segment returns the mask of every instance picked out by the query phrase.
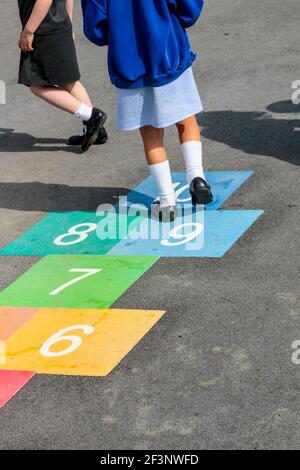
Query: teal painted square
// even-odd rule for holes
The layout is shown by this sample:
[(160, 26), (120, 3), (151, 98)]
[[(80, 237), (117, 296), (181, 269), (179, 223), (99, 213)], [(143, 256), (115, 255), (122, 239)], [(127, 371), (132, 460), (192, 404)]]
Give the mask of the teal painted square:
[[(94, 212), (57, 212), (49, 214), (10, 244), (0, 251), (0, 256), (45, 256), (51, 254), (106, 254), (126, 236), (128, 227), (132, 230), (136, 223), (139, 223), (139, 218), (133, 214), (127, 217), (126, 211), (128, 207), (142, 204), (149, 208), (158, 194), (152, 178), (148, 177), (124, 198), (115, 206), (115, 210), (121, 209), (124, 213), (115, 213), (113, 208), (111, 213), (107, 216), (112, 225), (116, 226), (116, 234), (101, 240), (97, 235), (97, 227), (104, 216), (100, 217)], [(253, 171), (224, 171), (222, 172), (210, 172), (206, 173), (207, 180), (212, 187), (214, 195), (214, 201), (205, 207), (206, 210), (214, 210), (218, 208), (252, 175)], [(184, 205), (185, 208), (192, 208), (185, 173), (173, 173), (173, 180), (178, 200), (178, 206)], [(69, 230), (74, 230), (81, 233), (70, 235)]]
[(97, 235), (97, 226), (104, 218), (104, 216), (99, 216), (94, 212), (54, 212), (45, 217), (27, 231), (6, 247), (0, 251), (0, 255), (13, 256), (45, 256), (51, 254), (105, 254), (126, 235), (128, 226), (134, 222), (135, 217), (126, 217), (126, 215), (114, 213), (105, 216), (116, 227), (115, 234), (111, 237), (104, 240), (100, 240)]
[[(223, 211), (202, 211), (203, 216), (203, 220), (198, 220), (198, 225), (203, 225), (204, 230), (200, 231), (195, 239), (191, 239), (186, 243), (181, 243), (182, 240), (189, 239), (189, 234), (196, 230), (195, 221), (190, 214), (182, 219), (177, 220), (171, 224), (165, 224), (167, 227), (167, 232), (158, 238), (151, 237), (152, 233), (157, 234), (161, 223), (150, 219), (145, 219), (140, 223), (139, 232), (150, 235), (146, 238), (133, 239), (135, 231), (131, 231), (127, 239), (123, 239), (108, 252), (108, 255), (131, 255), (169, 257), (221, 257), (236, 243), (246, 230), (262, 215), (263, 211), (259, 210)], [(185, 236), (183, 238), (183, 229), (179, 228), (188, 223)]]

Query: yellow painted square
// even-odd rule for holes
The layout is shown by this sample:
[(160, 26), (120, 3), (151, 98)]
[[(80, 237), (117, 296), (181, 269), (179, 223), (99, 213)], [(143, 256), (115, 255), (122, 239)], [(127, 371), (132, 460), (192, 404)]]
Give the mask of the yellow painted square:
[(99, 376), (106, 376), (155, 324), (166, 313), (162, 311), (138, 310), (103, 309), (45, 309), (38, 309), (36, 314), (23, 326), (14, 333), (6, 342), (6, 366), (1, 365), (1, 369), (8, 370), (30, 370), (39, 373), (70, 375)]

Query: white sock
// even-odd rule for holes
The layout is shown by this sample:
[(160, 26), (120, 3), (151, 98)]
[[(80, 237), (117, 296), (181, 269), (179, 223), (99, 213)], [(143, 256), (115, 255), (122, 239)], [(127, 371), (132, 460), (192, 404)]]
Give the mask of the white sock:
[(186, 167), (186, 171), (188, 184), (191, 184), (192, 180), (196, 177), (202, 177), (204, 180), (204, 173), (202, 159), (202, 142), (198, 141), (189, 141), (181, 144), (182, 151), (184, 158)]
[(84, 103), (81, 103), (78, 109), (74, 114), (75, 116), (83, 121), (88, 121), (91, 117), (93, 108), (88, 106)]
[(154, 180), (158, 190), (160, 201), (160, 206), (163, 207), (168, 206), (172, 206), (176, 205), (176, 200), (175, 193), (172, 181), (171, 173), (170, 169), (169, 160), (153, 165), (148, 165), (151, 174)]

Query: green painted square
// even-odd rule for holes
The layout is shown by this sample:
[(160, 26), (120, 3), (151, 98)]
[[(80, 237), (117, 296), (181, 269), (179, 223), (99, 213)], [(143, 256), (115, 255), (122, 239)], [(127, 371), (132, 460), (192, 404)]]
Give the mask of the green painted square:
[[(128, 231), (134, 227), (135, 223), (140, 222), (137, 217), (115, 212), (100, 216), (95, 212), (83, 212), (75, 211), (73, 212), (60, 212), (52, 213), (42, 219), (28, 230), (7, 246), (0, 251), (0, 255), (11, 256), (41, 256), (61, 254), (91, 254), (100, 255), (105, 254), (116, 244), (127, 235)], [(99, 226), (105, 221), (106, 224), (113, 228), (113, 230), (106, 239), (100, 240), (97, 235)]]
[[(0, 306), (75, 308), (108, 308), (143, 274), (160, 258), (149, 256), (120, 256), (62, 255), (51, 255), (42, 259), (32, 267), (13, 283), (0, 293)], [(73, 279), (77, 281), (72, 283)], [(70, 286), (66, 284), (71, 282)]]

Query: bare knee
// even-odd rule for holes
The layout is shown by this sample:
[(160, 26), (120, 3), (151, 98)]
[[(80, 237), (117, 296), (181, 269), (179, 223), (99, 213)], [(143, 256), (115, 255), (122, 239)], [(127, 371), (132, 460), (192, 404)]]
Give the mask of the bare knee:
[(164, 135), (164, 129), (156, 128), (155, 128), (151, 126), (144, 126), (144, 127), (140, 129), (140, 132), (143, 140), (144, 146), (146, 153), (147, 153), (154, 149), (161, 148), (163, 147)]
[(70, 94), (76, 86), (78, 82), (74, 82), (72, 83), (60, 85), (60, 87), (69, 92)]
[(155, 128), (151, 126), (145, 126), (140, 129), (140, 132), (143, 140), (145, 151), (147, 156), (148, 162), (153, 163), (151, 155), (153, 151), (157, 153), (157, 149), (159, 149), (165, 153), (164, 148), (164, 129), (159, 128)]
[(143, 127), (140, 130), (141, 135), (144, 140), (149, 140), (149, 139), (153, 141), (163, 142), (164, 133), (164, 129), (160, 128), (156, 128), (152, 126), (148, 125)]
[(186, 126), (184, 121), (179, 121), (181, 122), (176, 123), (177, 130), (179, 134), (179, 136), (183, 134), (185, 130)]
[(188, 118), (178, 122), (176, 125), (181, 143), (184, 141), (193, 140), (200, 140), (201, 138), (200, 128), (199, 127), (195, 116), (192, 116)]
[(36, 96), (40, 96), (41, 93), (43, 89), (43, 87), (39, 85), (32, 85), (31, 87), (30, 85), (30, 90), (32, 94)]
[(183, 127), (185, 124), (185, 120), (181, 120), (183, 121), (180, 121), (176, 123), (176, 127), (179, 128)]

